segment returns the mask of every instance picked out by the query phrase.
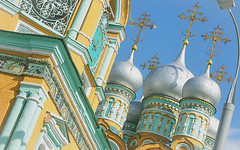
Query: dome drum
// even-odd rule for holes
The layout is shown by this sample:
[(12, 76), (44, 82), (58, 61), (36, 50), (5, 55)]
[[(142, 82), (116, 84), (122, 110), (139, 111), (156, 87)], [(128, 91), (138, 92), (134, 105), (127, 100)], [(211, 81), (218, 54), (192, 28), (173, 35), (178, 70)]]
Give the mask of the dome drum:
[(216, 113), (216, 108), (210, 103), (206, 101), (200, 99), (192, 98), (185, 98), (180, 101), (180, 106), (182, 110), (187, 109), (193, 109), (198, 110), (202, 112), (204, 112), (210, 116), (211, 116)]
[(137, 97), (136, 96), (136, 95), (134, 91), (129, 88), (125, 86), (113, 83), (108, 83), (105, 89), (105, 92), (106, 96), (114, 94), (116, 94), (129, 101), (130, 102)]
[(171, 109), (167, 107), (171, 105), (166, 106), (163, 102), (161, 106), (160, 103), (152, 102), (148, 103), (146, 103), (145, 106), (144, 110), (141, 115), (141, 118), (138, 125), (137, 130), (138, 133), (153, 133), (169, 140), (171, 139), (174, 129), (178, 119), (178, 113), (175, 112)]
[(179, 103), (174, 100), (174, 99), (158, 96), (148, 96), (150, 97), (145, 97), (143, 100), (143, 105), (144, 109), (151, 109), (151, 108), (155, 109), (157, 106), (159, 109), (162, 108), (166, 111), (168, 111), (175, 114), (177, 116), (179, 113), (180, 108)]
[(180, 136), (190, 137), (194, 139), (203, 145), (206, 137), (207, 130), (201, 130), (203, 129), (207, 129), (209, 125), (210, 120), (210, 116), (214, 114), (216, 110), (214, 106), (210, 103), (206, 101), (200, 99), (194, 98), (185, 98), (180, 101), (181, 110), (179, 114), (179, 121), (177, 124), (176, 130), (173, 139), (176, 139), (182, 137)]

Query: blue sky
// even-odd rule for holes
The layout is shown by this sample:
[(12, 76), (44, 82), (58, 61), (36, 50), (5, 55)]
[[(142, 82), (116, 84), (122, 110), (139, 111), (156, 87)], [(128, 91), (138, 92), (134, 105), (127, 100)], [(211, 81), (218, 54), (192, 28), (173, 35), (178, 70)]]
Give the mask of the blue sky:
[[(177, 16), (183, 13), (188, 14), (186, 10), (189, 9), (193, 10), (192, 4), (193, 6), (199, 1), (195, 0), (174, 0), (170, 1), (154, 0), (132, 0), (131, 17), (136, 20), (140, 15), (148, 11), (151, 16), (151, 20), (156, 24), (157, 28), (152, 30), (146, 29), (141, 35), (142, 42), (138, 44), (138, 49), (134, 57), (134, 63), (141, 71), (145, 78), (149, 70), (141, 70), (140, 65), (147, 61), (157, 53), (161, 64), (169, 64), (176, 58), (182, 47), (182, 42), (184, 39), (182, 32), (185, 33), (189, 25), (189, 22), (185, 20), (180, 20)], [(199, 22), (195, 22), (191, 31), (195, 36), (190, 37), (186, 52), (186, 67), (196, 76), (202, 75), (206, 68), (206, 62), (209, 56), (205, 54), (207, 50), (212, 48), (212, 42), (204, 41), (201, 35), (208, 33), (220, 24), (224, 31), (223, 31), (226, 35), (222, 37), (228, 36), (231, 41), (226, 45), (222, 43), (218, 44), (215, 51), (220, 55), (213, 57), (213, 64), (210, 71), (214, 72), (219, 67), (225, 65), (229, 73), (228, 77), (235, 75), (235, 71), (237, 59), (237, 42), (234, 25), (227, 10), (220, 10), (216, 0), (201, 0), (199, 3), (201, 9), (197, 10), (203, 12), (203, 16), (207, 17), (208, 21), (204, 23)], [(240, 81), (238, 81), (236, 100), (236, 106), (227, 143), (228, 149), (235, 150), (240, 149), (240, 121), (239, 117), (240, 111)], [(131, 47), (133, 44), (132, 38), (136, 36), (138, 31), (137, 28), (131, 27), (128, 24), (126, 30), (128, 38), (122, 43), (116, 61), (117, 62), (125, 60), (131, 51)], [(217, 113), (214, 115), (219, 119), (221, 115), (221, 110), (225, 102), (230, 88), (230, 84), (224, 82), (219, 85), (222, 91), (222, 97), (217, 107)], [(240, 1), (236, 1), (236, 7), (232, 9), (233, 14), (234, 14), (240, 29)], [(141, 88), (137, 94), (138, 98), (142, 95), (142, 90)]]

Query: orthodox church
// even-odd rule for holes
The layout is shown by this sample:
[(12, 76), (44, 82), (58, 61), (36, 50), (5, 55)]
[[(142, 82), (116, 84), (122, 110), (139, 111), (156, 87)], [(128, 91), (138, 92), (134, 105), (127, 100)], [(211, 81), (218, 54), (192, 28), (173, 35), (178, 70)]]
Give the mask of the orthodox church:
[[(154, 24), (148, 25), (147, 12), (139, 19), (140, 23), (130, 22), (140, 28), (139, 33), (132, 48), (132, 52), (126, 60), (114, 64), (115, 58), (119, 51), (121, 42), (126, 38), (125, 27), (130, 16), (131, 0), (0, 0), (0, 7), (0, 135), (0, 150), (45, 150), (68, 149), (119, 150), (132, 149), (145, 150), (149, 149), (176, 150), (212, 150), (216, 136), (219, 120), (214, 117), (216, 106), (221, 98), (221, 91), (218, 84), (210, 78), (210, 67), (212, 63), (212, 54), (207, 62), (206, 71), (200, 76), (195, 77), (185, 65), (185, 51), (189, 42), (190, 31), (194, 21), (206, 21), (205, 17), (201, 18), (197, 16), (198, 3), (196, 4), (190, 16), (181, 15), (179, 19), (188, 19), (190, 24), (180, 52), (175, 61), (152, 69), (144, 80), (140, 71), (134, 64), (133, 59), (141, 31), (144, 27), (155, 28)], [(210, 39), (216, 44), (221, 39), (219, 26), (213, 36), (205, 35), (203, 39)], [(137, 91), (143, 87), (143, 97), (135, 101)], [(212, 53), (213, 55), (215, 45), (213, 45)]]

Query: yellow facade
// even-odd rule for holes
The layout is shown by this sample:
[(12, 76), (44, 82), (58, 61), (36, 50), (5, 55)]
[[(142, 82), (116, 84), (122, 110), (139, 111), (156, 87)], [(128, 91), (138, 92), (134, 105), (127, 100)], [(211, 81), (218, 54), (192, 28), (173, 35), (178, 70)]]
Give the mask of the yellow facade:
[[(61, 36), (55, 31), (43, 25), (36, 20), (26, 15), (19, 12), (21, 3), (20, 1), (16, 3), (13, 1), (10, 5), (16, 5), (12, 8), (16, 8), (16, 12), (8, 11), (11, 8), (4, 10), (0, 10), (0, 29), (6, 31), (17, 32), (20, 24), (23, 23), (32, 30), (39, 36), (47, 37), (47, 36), (60, 38), (64, 37), (68, 38), (71, 28), (84, 0), (79, 0), (72, 15), (65, 32)], [(48, 94), (51, 92), (51, 88), (45, 79), (40, 77), (36, 77), (32, 75), (15, 75), (13, 74), (0, 72), (0, 100), (0, 133), (2, 131), (14, 104), (17, 95), (19, 94), (20, 82), (24, 82), (41, 85)], [(0, 50), (0, 54), (7, 54), (24, 58), (34, 58), (48, 61), (53, 69), (53, 73), (58, 81), (69, 104), (69, 109), (71, 109), (74, 116), (78, 116), (75, 121), (80, 123), (78, 127), (82, 130), (82, 134), (87, 138), (83, 141), (89, 144), (89, 149), (96, 149), (96, 144), (89, 133), (89, 129), (87, 129), (86, 124), (80, 116), (79, 111), (68, 90), (66, 87), (66, 82), (63, 77), (59, 73), (58, 67), (55, 59), (59, 56), (52, 52), (47, 54), (47, 49), (41, 54), (37, 53), (29, 42), (31, 52), (25, 51), (21, 48), (17, 48), (18, 45), (14, 45), (15, 49), (8, 49), (8, 48)], [(99, 103), (101, 101), (96, 93), (96, 80), (101, 69), (103, 62), (108, 51), (108, 46), (105, 47), (95, 73), (93, 74), (83, 58), (84, 56), (73, 49), (74, 45), (67, 48), (69, 52), (69, 59), (72, 60), (76, 68), (77, 74), (81, 75), (85, 72), (91, 85), (91, 89), (87, 98), (88, 103), (91, 105), (91, 111), (95, 112)], [(93, 0), (90, 5), (81, 27), (75, 39), (75, 43), (83, 45), (87, 50), (90, 45), (104, 8), (107, 3), (104, 0), (100, 1)], [(51, 96), (46, 100), (40, 113), (30, 139), (27, 145), (26, 149), (34, 149), (35, 144), (38, 140), (40, 134), (44, 125), (44, 119), (46, 112), (50, 112), (58, 116), (65, 118), (57, 107), (53, 99)], [(121, 3), (122, 7), (121, 8), (120, 24), (125, 27), (128, 18), (129, 0), (123, 0)], [(80, 149), (80, 146), (71, 131), (68, 125), (70, 143), (60, 149), (73, 150)], [(111, 57), (111, 61), (107, 69), (103, 80), (107, 81), (112, 66), (116, 56), (116, 52)], [(120, 33), (112, 33), (108, 32), (107, 37), (114, 37), (120, 44), (123, 40), (121, 38)], [(111, 1), (112, 6), (116, 7), (115, 2)], [(118, 144), (122, 145), (124, 148), (124, 143), (120, 141)], [(103, 84), (101, 88), (105, 88), (105, 84)], [(116, 45), (116, 50), (118, 49), (119, 45)], [(112, 138), (117, 135), (111, 135)], [(95, 125), (99, 128), (99, 124)], [(10, 2), (6, 1), (7, 5)], [(109, 122), (110, 125), (114, 123)], [(65, 45), (68, 46), (69, 42)], [(114, 8), (115, 11), (118, 8)], [(8, 7), (4, 5), (4, 7)], [(43, 35), (38, 34), (45, 34)]]

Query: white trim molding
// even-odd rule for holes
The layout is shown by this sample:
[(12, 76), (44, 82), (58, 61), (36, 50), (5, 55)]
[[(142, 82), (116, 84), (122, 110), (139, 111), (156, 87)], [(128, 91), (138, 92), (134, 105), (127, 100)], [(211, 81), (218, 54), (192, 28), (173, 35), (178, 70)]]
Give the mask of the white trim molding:
[(14, 31), (15, 31), (16, 33), (20, 26), (21, 27), (22, 26), (31, 31), (34, 33), (43, 35), (47, 35), (41, 31), (37, 29), (25, 22), (21, 20), (20, 19), (17, 23), (17, 24)]

